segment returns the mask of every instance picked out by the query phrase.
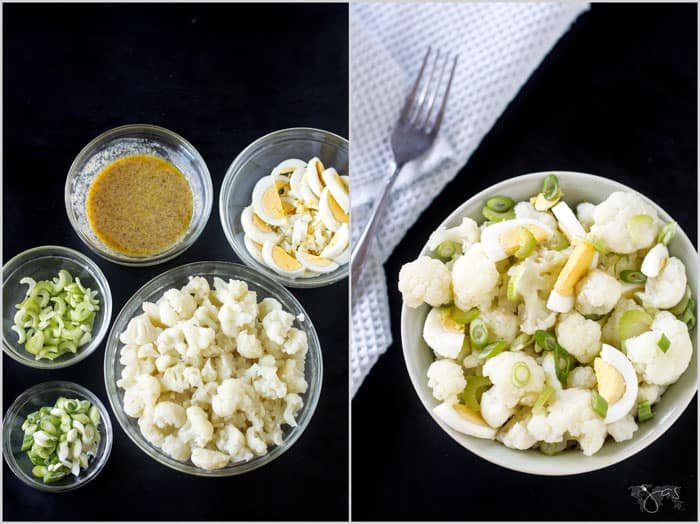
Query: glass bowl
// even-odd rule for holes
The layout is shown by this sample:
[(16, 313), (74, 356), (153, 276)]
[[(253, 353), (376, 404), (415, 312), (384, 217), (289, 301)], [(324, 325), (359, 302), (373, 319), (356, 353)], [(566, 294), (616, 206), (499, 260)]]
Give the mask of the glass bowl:
[(298, 158), (306, 161), (315, 156), (319, 157), (324, 165), (333, 167), (341, 174), (349, 174), (349, 149), (347, 140), (330, 132), (311, 128), (291, 128), (273, 132), (258, 139), (245, 148), (235, 159), (229, 167), (222, 184), (219, 202), (219, 211), (222, 226), (227, 239), (237, 256), (247, 265), (289, 287), (302, 288), (311, 288), (329, 285), (347, 277), (349, 264), (342, 265), (333, 272), (309, 278), (291, 278), (277, 273), (251, 256), (244, 243), (244, 233), (241, 223), (241, 214), (244, 208), (251, 204), (253, 188), (259, 179), (269, 175), (273, 168), (285, 159)]
[[(130, 266), (145, 266), (158, 264), (172, 259), (190, 247), (203, 231), (210, 215), (213, 198), (212, 182), (205, 162), (194, 146), (177, 134), (164, 128), (146, 124), (134, 124), (114, 128), (96, 137), (81, 150), (70, 167), (65, 186), (65, 203), (68, 216), (72, 226), (82, 241), (98, 255), (114, 263)], [(87, 217), (86, 202), (89, 189), (96, 176), (110, 163), (120, 158), (136, 154), (148, 154), (164, 159), (178, 168), (188, 181), (193, 197), (193, 213), (188, 228), (176, 243), (160, 253), (143, 256), (133, 256), (118, 252), (104, 244), (93, 231)]]
[[(99, 346), (106, 333), (111, 319), (112, 307), (112, 300), (110, 288), (107, 279), (96, 263), (80, 252), (61, 246), (41, 246), (24, 251), (7, 262), (3, 267), (3, 349), (8, 356), (20, 363), (34, 368), (45, 369), (55, 369), (67, 367), (85, 359)], [(26, 294), (27, 286), (18, 282), (25, 277), (30, 277), (36, 280), (45, 280), (55, 278), (61, 268), (69, 271), (74, 278), (78, 277), (83, 285), (97, 291), (101, 306), (95, 316), (92, 333), (93, 337), (89, 344), (79, 347), (77, 353), (66, 353), (53, 360), (44, 359), (36, 360), (17, 340), (17, 333), (11, 330), (16, 310), (15, 306), (23, 300)]]
[[(20, 395), (7, 410), (3, 422), (3, 447), (5, 458), (10, 468), (19, 479), (30, 487), (49, 492), (63, 492), (77, 489), (95, 478), (105, 466), (112, 448), (113, 432), (109, 414), (100, 399), (87, 389), (75, 383), (63, 381), (50, 381), (33, 386)], [(87, 468), (81, 470), (78, 476), (69, 475), (54, 483), (45, 484), (38, 478), (31, 475), (33, 466), (26, 451), (20, 451), (24, 434), (21, 427), (27, 415), (45, 406), (52, 406), (60, 396), (89, 401), (99, 409), (101, 422), (97, 429), (101, 437), (95, 456), (91, 458)]]
[[(231, 476), (254, 470), (270, 462), (288, 450), (301, 435), (307, 426), (315, 410), (321, 390), (322, 374), (322, 355), (319, 340), (311, 320), (301, 305), (289, 291), (276, 282), (242, 265), (228, 262), (213, 261), (190, 263), (167, 271), (153, 279), (136, 292), (125, 305), (117, 317), (109, 334), (106, 346), (104, 366), (105, 382), (109, 400), (117, 420), (131, 440), (150, 457), (174, 470), (193, 475), (215, 477)], [(208, 471), (194, 465), (191, 461), (181, 462), (169, 456), (144, 438), (137, 423), (138, 419), (127, 416), (123, 406), (124, 389), (118, 388), (116, 383), (124, 367), (119, 361), (119, 352), (123, 345), (119, 340), (119, 336), (133, 317), (142, 313), (141, 305), (145, 301), (155, 302), (167, 290), (174, 287), (180, 288), (186, 284), (189, 276), (203, 276), (213, 285), (213, 277), (239, 279), (245, 281), (251, 291), (256, 291), (258, 302), (268, 297), (277, 299), (285, 310), (297, 317), (293, 326), (306, 332), (309, 347), (305, 367), (305, 378), (308, 383), (307, 392), (303, 395), (304, 405), (298, 413), (296, 427), (283, 426), (284, 445), (271, 447), (266, 455), (256, 457), (246, 462), (239, 462), (217, 470)]]

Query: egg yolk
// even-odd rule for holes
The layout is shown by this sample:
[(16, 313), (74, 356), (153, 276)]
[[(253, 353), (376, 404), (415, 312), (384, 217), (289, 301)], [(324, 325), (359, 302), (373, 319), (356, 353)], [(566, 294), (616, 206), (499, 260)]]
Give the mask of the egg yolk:
[(295, 258), (287, 253), (282, 248), (278, 246), (274, 246), (272, 249), (271, 254), (273, 261), (281, 268), (292, 271), (300, 269), (302, 266), (300, 262)]
[(565, 296), (571, 296), (574, 292), (574, 288), (578, 281), (582, 278), (589, 268), (595, 252), (593, 245), (585, 241), (581, 241), (577, 245), (561, 271), (554, 286), (554, 290)]
[(601, 358), (596, 358), (594, 362), (594, 370), (596, 375), (599, 393), (608, 403), (608, 405), (612, 405), (623, 397), (626, 388), (624, 379), (617, 369)]

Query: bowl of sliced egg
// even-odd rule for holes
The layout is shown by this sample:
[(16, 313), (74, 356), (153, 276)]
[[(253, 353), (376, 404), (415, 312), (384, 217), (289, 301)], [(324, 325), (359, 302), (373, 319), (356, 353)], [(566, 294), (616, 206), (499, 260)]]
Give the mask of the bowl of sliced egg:
[(289, 287), (308, 288), (328, 285), (347, 277), (349, 257), (349, 148), (347, 140), (331, 132), (310, 128), (291, 128), (274, 132), (257, 139), (242, 151), (230, 165), (221, 188), (219, 206), (221, 222), (227, 239), (237, 256), (247, 265)]

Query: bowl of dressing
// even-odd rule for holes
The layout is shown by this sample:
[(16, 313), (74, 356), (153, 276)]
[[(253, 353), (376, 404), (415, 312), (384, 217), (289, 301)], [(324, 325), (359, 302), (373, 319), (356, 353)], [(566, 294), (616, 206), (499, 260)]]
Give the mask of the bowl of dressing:
[(65, 187), (65, 205), (71, 224), (82, 241), (98, 255), (112, 262), (130, 266), (145, 266), (158, 264), (171, 259), (182, 253), (199, 237), (209, 217), (213, 199), (212, 181), (207, 166), (198, 151), (180, 135), (161, 127), (145, 124), (134, 124), (117, 127), (101, 134), (85, 146), (76, 157), (69, 170)]

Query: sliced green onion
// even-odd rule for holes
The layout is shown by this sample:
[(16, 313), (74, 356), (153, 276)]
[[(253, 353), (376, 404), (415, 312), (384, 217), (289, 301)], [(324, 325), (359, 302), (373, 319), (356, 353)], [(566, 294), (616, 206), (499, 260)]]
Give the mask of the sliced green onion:
[(480, 412), (480, 402), (483, 392), (489, 388), (492, 384), (488, 377), (474, 375), (466, 378), (467, 382), (466, 386), (460, 396), (463, 404), (474, 411)]
[(557, 377), (562, 384), (565, 384), (571, 368), (571, 358), (569, 354), (562, 346), (557, 343), (554, 352), (554, 356), (555, 370)]
[(482, 215), (488, 220), (494, 222), (500, 222), (505, 220), (509, 220), (515, 218), (515, 214), (513, 209), (500, 213), (489, 208), (485, 206), (482, 209)]
[(438, 245), (436, 249), (436, 253), (442, 258), (451, 258), (459, 250), (459, 246), (456, 242), (450, 241), (444, 241)]
[(485, 346), (483, 350), (479, 353), (478, 358), (484, 360), (489, 359), (501, 353), (507, 346), (506, 341), (496, 341)]
[(516, 337), (511, 345), (510, 350), (515, 352), (520, 351), (524, 349), (529, 346), (533, 342), (534, 338), (533, 336), (526, 333), (522, 333)]
[(511, 379), (512, 384), (516, 387), (521, 388), (527, 385), (530, 379), (531, 374), (528, 366), (525, 362), (519, 361), (514, 364), (512, 368)]
[(662, 332), (662, 337), (658, 340), (657, 344), (660, 349), (663, 353), (666, 353), (670, 347), (670, 341)]
[(517, 298), (519, 292), (518, 289), (518, 284), (523, 275), (525, 271), (525, 267), (523, 265), (519, 265), (514, 269), (512, 274), (508, 282), (507, 289), (507, 299), (514, 302)]
[(555, 443), (541, 442), (539, 446), (539, 450), (545, 455), (552, 456), (557, 454), (563, 451), (567, 448), (567, 441), (561, 441)]
[(694, 311), (695, 309), (695, 300), (691, 297), (688, 302), (684, 311), (679, 319), (687, 325), (689, 331), (692, 330), (696, 323), (696, 319)]
[(629, 310), (624, 313), (620, 319), (618, 327), (620, 338), (623, 341), (629, 338), (635, 337), (649, 330), (653, 320), (649, 314), (641, 310)]
[(587, 234), (584, 239), (587, 242), (593, 246), (595, 250), (599, 252), (602, 256), (608, 253), (607, 245), (604, 240), (596, 236), (589, 234)]
[(657, 243), (661, 243), (667, 246), (672, 240), (675, 236), (677, 229), (677, 225), (675, 221), (670, 221), (663, 226), (657, 237)]
[(608, 406), (608, 402), (598, 392), (593, 390), (591, 393), (591, 405), (594, 411), (603, 418), (607, 417)]
[(546, 385), (540, 393), (537, 398), (533, 406), (533, 412), (541, 411), (550, 399), (551, 399), (555, 392), (554, 388), (550, 385)]
[(646, 214), (639, 214), (631, 217), (627, 220), (625, 225), (630, 236), (635, 242), (642, 241), (645, 230), (652, 226), (654, 222), (653, 218)]
[(479, 316), (470, 323), (469, 331), (470, 339), (472, 346), (480, 349), (484, 347), (488, 342), (488, 329), (486, 325), (483, 320)]
[(537, 244), (537, 242), (533, 234), (525, 227), (521, 226), (517, 226), (516, 230), (521, 240), (520, 247), (515, 251), (514, 255), (517, 259), (521, 260), (527, 258), (534, 250)]
[(480, 312), (478, 308), (472, 308), (468, 311), (464, 311), (455, 306), (454, 305), (451, 309), (450, 315), (453, 320), (459, 324), (467, 325), (479, 316)]
[(619, 273), (620, 278), (623, 282), (635, 284), (641, 284), (646, 282), (647, 278), (641, 271), (629, 270), (624, 270)]
[(566, 236), (562, 232), (555, 228), (554, 232), (547, 242), (547, 247), (553, 250), (560, 251), (567, 248), (570, 244)]
[(505, 196), (494, 196), (496, 197), (489, 198), (486, 202), (486, 207), (494, 211), (499, 213), (503, 213), (513, 208), (515, 204), (514, 200), (509, 197)]
[(639, 422), (644, 422), (652, 418), (653, 418), (652, 408), (651, 407), (651, 403), (647, 400), (640, 402), (638, 408), (638, 418)]
[(557, 345), (557, 341), (555, 337), (550, 333), (546, 331), (542, 330), (536, 330), (534, 337), (535, 341), (538, 346), (546, 351), (554, 351)]
[(549, 201), (555, 200), (559, 194), (559, 182), (557, 176), (553, 174), (549, 174), (544, 180), (542, 187), (542, 193), (544, 198)]

